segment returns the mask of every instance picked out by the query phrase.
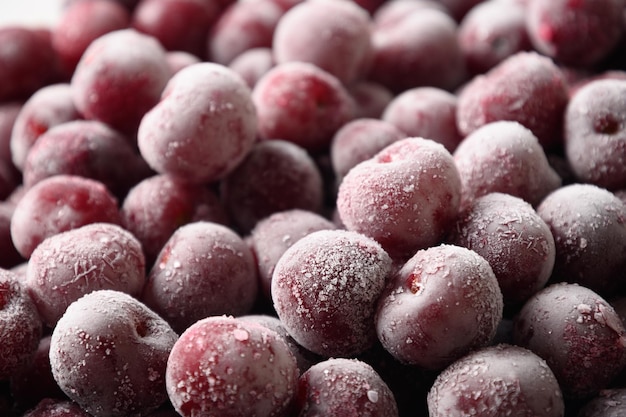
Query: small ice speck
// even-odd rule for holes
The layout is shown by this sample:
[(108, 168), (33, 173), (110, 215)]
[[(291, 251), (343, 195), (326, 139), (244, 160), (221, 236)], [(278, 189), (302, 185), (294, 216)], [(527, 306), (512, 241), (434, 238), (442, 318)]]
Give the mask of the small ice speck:
[(242, 329), (235, 329), (233, 333), (234, 336), (236, 340), (241, 341), (245, 341), (249, 339), (249, 334), (246, 330)]
[(367, 393), (367, 397), (369, 401), (373, 403), (377, 403), (379, 399), (379, 394), (377, 391), (373, 390), (368, 390)]

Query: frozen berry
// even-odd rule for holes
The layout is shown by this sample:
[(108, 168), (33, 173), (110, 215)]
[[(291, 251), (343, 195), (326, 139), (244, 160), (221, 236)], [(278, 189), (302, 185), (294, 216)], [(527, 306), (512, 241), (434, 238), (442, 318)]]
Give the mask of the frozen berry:
[(89, 44), (77, 65), (71, 80), (72, 93), (76, 106), (87, 119), (99, 120), (124, 133), (134, 134), (144, 114), (158, 102), (162, 92), (171, 74), (165, 51), (155, 38), (140, 33), (133, 29), (115, 30), (101, 36)]
[(527, 7), (526, 18), (528, 33), (534, 47), (542, 53), (547, 55), (564, 64), (582, 67), (588, 67), (597, 63), (608, 55), (617, 44), (624, 31), (624, 4), (622, 0), (530, 0)]
[(181, 332), (195, 322), (208, 316), (228, 314), (239, 315), (249, 313), (255, 301), (258, 289), (256, 267), (252, 253), (241, 237), (227, 227), (211, 222), (193, 222), (180, 227), (173, 234), (160, 252), (150, 273), (141, 298), (152, 309), (166, 319), (177, 332)]
[(10, 143), (12, 160), (16, 167), (23, 169), (30, 149), (41, 135), (54, 126), (82, 118), (73, 101), (71, 88), (69, 84), (54, 84), (40, 89), (25, 102), (16, 119), (13, 128)]
[(548, 226), (530, 204), (514, 196), (500, 193), (491, 193), (476, 199), (459, 217), (456, 227), (452, 228), (451, 242), (475, 251), (489, 262), (496, 276), (503, 295), (505, 307), (518, 307), (547, 283), (551, 275), (555, 260), (556, 252), (554, 239)]
[(470, 10), (460, 23), (458, 35), (460, 45), (468, 71), (472, 74), (483, 74), (510, 56), (518, 52), (531, 49), (531, 44), (526, 29), (526, 14), (523, 6), (513, 1), (490, 0), (480, 3)]
[(353, 118), (355, 110), (354, 100), (347, 90), (335, 76), (309, 63), (301, 62), (288, 62), (276, 66), (269, 71), (258, 81), (253, 90), (253, 99), (258, 113), (258, 133), (264, 139), (280, 139), (293, 142), (308, 150), (317, 151), (327, 149), (335, 132), (342, 126)]
[(456, 88), (463, 80), (465, 76), (464, 62), (457, 35), (457, 24), (447, 13), (431, 8), (423, 8), (405, 14), (393, 24), (374, 27), (372, 34), (373, 57), (371, 66), (367, 76), (370, 80), (378, 82), (396, 93), (409, 89), (422, 86), (431, 86), (449, 90)]
[(224, 66), (214, 63), (204, 62), (189, 66), (176, 73), (167, 84), (161, 101), (144, 116), (138, 129), (138, 143), (141, 154), (152, 168), (161, 173), (166, 173), (178, 176), (191, 182), (206, 183), (221, 179), (234, 169), (244, 158), (253, 146), (256, 132), (256, 115), (249, 88), (235, 72)]
[(145, 282), (145, 261), (140, 242), (131, 234), (119, 226), (108, 223), (93, 223), (57, 234), (46, 239), (34, 250), (28, 263), (24, 284), (33, 299), (44, 322), (53, 327), (69, 305), (82, 296), (95, 290), (110, 289), (126, 292), (136, 297), (140, 295)]
[(463, 139), (454, 152), (453, 156), (463, 184), (462, 205), (466, 205), (474, 199), (492, 192), (506, 193), (521, 198), (535, 207), (546, 195), (555, 190), (561, 185), (561, 179), (549, 163), (545, 152), (536, 136), (528, 129), (519, 123), (511, 121), (500, 121), (483, 125)]
[(626, 205), (614, 194), (606, 190), (590, 184), (574, 184), (557, 189), (547, 196), (537, 208), (537, 212), (548, 225), (555, 239), (556, 255), (554, 270), (552, 276), (552, 281), (562, 281), (575, 282), (594, 290), (602, 295), (612, 294), (615, 290), (624, 288), (626, 284), (623, 272), (626, 265)]
[(419, 251), (402, 266), (394, 276), (378, 304), (376, 319), (376, 332), (384, 348), (402, 363), (416, 365), (426, 369), (439, 370), (449, 365), (455, 360), (475, 349), (488, 345), (495, 335), (497, 327), (503, 315), (503, 300), (496, 276), (488, 262), (475, 252), (462, 247), (450, 245), (440, 245)]
[(304, 417), (327, 416), (358, 417), (395, 417), (399, 416), (397, 405), (393, 393), (377, 372), (368, 363), (355, 359), (331, 358), (313, 365), (299, 378), (299, 389), (297, 407), (298, 416)]
[(397, 141), (406, 137), (402, 131), (389, 122), (382, 120), (371, 118), (360, 118), (347, 123), (338, 130), (334, 136), (331, 143), (330, 152), (331, 162), (333, 171), (339, 183), (350, 170), (359, 163), (369, 159), (388, 146)]
[(420, 138), (406, 138), (389, 145), (372, 158), (362, 162), (351, 169), (340, 184), (337, 200), (337, 208), (341, 219), (347, 229), (356, 231), (371, 237), (377, 241), (395, 258), (407, 258), (413, 255), (416, 250), (437, 244), (443, 237), (458, 215), (461, 193), (461, 180), (452, 156), (442, 145), (431, 140)]
[(546, 150), (557, 148), (562, 144), (562, 119), (569, 98), (566, 82), (562, 72), (551, 59), (534, 52), (518, 52), (502, 61), (485, 74), (475, 77), (464, 86), (459, 95), (457, 107), (457, 124), (462, 135), (466, 136), (485, 124), (502, 120), (516, 121), (532, 131)]
[(203, 60), (206, 56), (206, 44), (208, 35), (212, 26), (218, 18), (220, 12), (217, 0), (141, 0), (134, 11), (132, 18), (132, 26), (138, 31), (155, 37), (167, 51), (188, 51)]
[(285, 416), (292, 405), (297, 391), (298, 370), (295, 358), (280, 335), (264, 326), (231, 317), (208, 317), (195, 323), (182, 334), (172, 349), (167, 366), (166, 382), (170, 401), (182, 417), (218, 415), (222, 417), (235, 417), (262, 416), (274, 417)]
[(498, 417), (505, 416), (562, 417), (564, 413), (564, 403), (560, 387), (553, 373), (544, 360), (529, 350), (514, 345), (498, 345), (477, 350), (458, 360), (440, 374), (428, 394), (428, 406), (431, 417), (467, 416), (476, 415), (483, 417)]
[(129, 26), (131, 18), (130, 11), (118, 2), (105, 0), (98, 0), (94, 1), (76, 1), (66, 6), (52, 31), (52, 43), (58, 55), (63, 70), (67, 75), (71, 76), (83, 54), (91, 42), (103, 35), (112, 31), (125, 29)]
[(248, 234), (258, 221), (276, 212), (294, 209), (301, 209), (319, 213), (322, 208), (324, 193), (321, 173), (311, 156), (302, 148), (294, 143), (282, 140), (267, 140), (256, 144), (242, 162), (221, 182), (220, 193), (221, 201), (235, 224), (243, 234)]
[(0, 86), (0, 102), (12, 100), (24, 100), (41, 88), (58, 79), (57, 55), (52, 45), (49, 34), (45, 34), (36, 29), (20, 26), (11, 26), (3, 25), (0, 29), (0, 77), (3, 81)]
[(332, 0), (319, 0), (313, 2), (305, 1), (287, 11), (277, 24), (273, 37), (272, 48), (277, 63), (299, 61), (311, 63), (333, 75), (347, 85), (362, 77), (366, 73), (371, 57), (370, 17), (366, 11), (352, 2), (339, 2)]
[(570, 100), (565, 113), (565, 149), (569, 165), (580, 182), (591, 183), (604, 188), (614, 190), (626, 187), (626, 131), (624, 127), (626, 120), (626, 104), (623, 99), (626, 89), (626, 80), (597, 80), (589, 83), (579, 89)]
[(100, 122), (78, 120), (57, 125), (41, 135), (29, 151), (23, 169), (23, 182), (26, 187), (30, 187), (44, 179), (56, 175), (74, 175), (97, 180), (106, 186), (114, 195), (124, 197), (131, 186), (135, 184), (142, 173), (142, 165), (129, 139)]
[(348, 356), (363, 352), (375, 344), (374, 316), (377, 302), (386, 284), (391, 268), (391, 259), (377, 242), (359, 233), (342, 230), (322, 230), (310, 234), (300, 239), (287, 249), (277, 263), (272, 277), (271, 292), (275, 309), (288, 332), (300, 344), (313, 352), (323, 356)]
[(275, 29), (285, 10), (277, 2), (270, 0), (256, 0), (254, 1), (236, 1), (231, 4), (222, 12), (209, 33), (207, 43), (207, 55), (209, 60), (224, 65), (228, 65), (238, 56), (249, 49), (262, 47), (271, 48)]
[(84, 296), (71, 304), (53, 330), (50, 348), (50, 360), (53, 376), (62, 390), (84, 410), (95, 417), (120, 417), (145, 415), (157, 408), (167, 400), (165, 378), (167, 362), (171, 350), (178, 337), (164, 320), (130, 295), (114, 290), (98, 290)]
[(36, 247), (46, 238), (61, 232), (76, 228), (91, 223), (104, 222), (120, 224), (121, 218), (116, 199), (101, 182), (77, 176), (67, 175), (57, 175), (43, 180), (28, 189), (16, 206), (11, 222), (11, 234), (14, 245), (23, 257), (28, 258)]
[(626, 363), (626, 332), (623, 324), (611, 305), (592, 290), (576, 284), (558, 283), (545, 288), (531, 297), (516, 316), (514, 326), (514, 341), (517, 345), (528, 348), (545, 360), (556, 376), (565, 396), (571, 398), (584, 398), (592, 396), (605, 388), (621, 371)]

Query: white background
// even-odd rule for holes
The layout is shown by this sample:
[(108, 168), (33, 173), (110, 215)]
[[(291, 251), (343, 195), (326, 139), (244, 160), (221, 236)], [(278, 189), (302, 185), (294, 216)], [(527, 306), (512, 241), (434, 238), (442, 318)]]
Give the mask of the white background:
[(30, 27), (51, 27), (58, 18), (64, 0), (0, 0), (0, 26), (15, 25), (26, 25)]

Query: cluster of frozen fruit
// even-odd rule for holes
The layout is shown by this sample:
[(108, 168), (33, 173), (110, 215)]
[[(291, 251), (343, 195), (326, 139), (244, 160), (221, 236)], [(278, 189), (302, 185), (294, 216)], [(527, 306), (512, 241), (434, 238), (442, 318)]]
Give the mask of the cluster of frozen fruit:
[(0, 415), (14, 417), (274, 417), (354, 416), (605, 417), (626, 414), (626, 72), (622, 72), (626, 41), (625, 0), (69, 0), (58, 24), (50, 28), (0, 27), (0, 363)]

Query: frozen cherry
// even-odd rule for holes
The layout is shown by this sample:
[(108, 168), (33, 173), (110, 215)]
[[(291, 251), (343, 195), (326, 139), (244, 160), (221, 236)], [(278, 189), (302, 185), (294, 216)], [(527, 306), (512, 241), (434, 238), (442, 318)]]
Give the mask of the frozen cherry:
[(459, 95), (457, 107), (457, 124), (462, 135), (466, 136), (485, 124), (503, 120), (516, 121), (531, 130), (545, 149), (558, 148), (562, 143), (562, 119), (569, 97), (564, 75), (551, 59), (534, 52), (518, 52), (502, 61), (485, 74), (475, 77), (464, 86)]
[(23, 169), (23, 183), (28, 188), (46, 178), (56, 175), (71, 175), (94, 179), (105, 185), (114, 195), (122, 197), (126, 195), (127, 191), (136, 183), (142, 173), (143, 165), (139, 162), (138, 157), (129, 139), (101, 122), (78, 120), (57, 125), (41, 135), (29, 151)]
[(220, 184), (220, 196), (225, 208), (240, 231), (245, 235), (255, 226), (258, 221), (274, 213), (291, 209), (300, 209), (315, 212), (321, 212), (324, 194), (322, 176), (312, 157), (302, 148), (294, 143), (282, 140), (267, 140), (256, 144), (245, 158)]
[(590, 183), (612, 190), (626, 188), (626, 133), (624, 126), (626, 120), (626, 104), (622, 99), (626, 91), (626, 80), (598, 80), (590, 82), (576, 92), (570, 100), (565, 113), (564, 131), (565, 139), (565, 149), (569, 165), (580, 182)]
[(228, 217), (216, 193), (210, 188), (204, 185), (190, 183), (180, 178), (164, 174), (149, 177), (139, 182), (129, 191), (124, 200), (121, 209), (122, 222), (123, 226), (137, 237), (141, 243), (146, 256), (147, 266), (151, 268), (159, 252), (176, 229), (188, 223), (198, 221), (210, 221), (223, 224), (229, 224)]
[(277, 63), (299, 61), (311, 63), (333, 75), (347, 85), (364, 76), (368, 68), (372, 50), (371, 42), (370, 17), (366, 11), (353, 2), (337, 2), (333, 0), (323, 0), (313, 2), (305, 1), (288, 10), (278, 22), (273, 37), (272, 48)]
[(144, 116), (138, 129), (138, 143), (141, 154), (152, 168), (158, 172), (172, 174), (192, 182), (205, 183), (215, 181), (224, 177), (240, 163), (251, 149), (255, 140), (256, 128), (256, 115), (249, 88), (240, 76), (227, 67), (215, 63), (203, 62), (186, 67), (175, 74), (167, 84), (161, 101)]
[(126, 293), (110, 290), (98, 290), (85, 295), (71, 304), (53, 330), (50, 348), (50, 360), (53, 376), (62, 390), (84, 410), (95, 417), (121, 417), (146, 415), (167, 401), (165, 377), (168, 358), (178, 336), (164, 320), (136, 299)]
[(73, 101), (71, 86), (67, 84), (54, 84), (40, 89), (25, 102), (18, 115), (13, 127), (10, 144), (12, 160), (16, 167), (23, 169), (29, 151), (40, 136), (54, 126), (82, 118)]
[(52, 43), (59, 57), (63, 71), (70, 77), (81, 57), (91, 42), (103, 35), (110, 32), (127, 28), (130, 24), (131, 16), (130, 11), (118, 2), (105, 0), (98, 0), (94, 1), (76, 1), (68, 5), (63, 11), (52, 32)]
[(14, 245), (23, 257), (28, 258), (36, 247), (47, 237), (91, 223), (102, 222), (121, 224), (121, 217), (116, 198), (110, 192), (101, 182), (94, 180), (72, 175), (55, 175), (39, 182), (27, 190), (16, 206), (11, 222), (11, 234)]
[(550, 165), (545, 152), (536, 136), (530, 130), (519, 123), (511, 121), (500, 121), (483, 125), (463, 139), (454, 152), (453, 156), (463, 184), (462, 206), (464, 206), (476, 198), (492, 192), (506, 193), (521, 198), (535, 207), (548, 194), (561, 186), (561, 178)]
[(373, 118), (360, 118), (348, 122), (337, 131), (332, 140), (330, 150), (330, 155), (333, 171), (339, 183), (351, 169), (359, 163), (369, 159), (385, 148), (398, 140), (403, 139), (407, 136), (390, 122)]
[(286, 416), (295, 398), (299, 373), (295, 359), (283, 338), (273, 330), (261, 325), (231, 317), (218, 316), (206, 318), (195, 323), (183, 333), (173, 347), (168, 361), (166, 379), (169, 398), (179, 414), (184, 417), (218, 415), (222, 417), (247, 417), (252, 415), (273, 417)]
[(336, 229), (337, 227), (334, 223), (317, 213), (300, 209), (293, 209), (275, 213), (259, 221), (252, 230), (248, 240), (255, 256), (262, 290), (266, 296), (270, 296), (272, 277), (276, 264), (287, 249), (301, 238), (315, 231)]
[(303, 62), (288, 62), (276, 66), (269, 71), (258, 81), (253, 90), (253, 99), (258, 115), (258, 133), (264, 139), (280, 139), (293, 142), (310, 151), (320, 151), (328, 147), (336, 131), (354, 116), (355, 106), (353, 98), (339, 80), (331, 74), (312, 64)]
[(25, 368), (31, 360), (37, 349), (42, 332), (42, 323), (37, 312), (35, 305), (24, 289), (16, 274), (8, 270), (0, 269), (0, 337), (2, 341), (0, 345), (0, 380), (7, 380), (15, 374)]
[(134, 134), (144, 114), (157, 103), (165, 86), (171, 75), (164, 48), (153, 37), (140, 33), (133, 29), (123, 29), (104, 34), (89, 44), (77, 66), (71, 81), (72, 93), (76, 106), (87, 119), (99, 120), (124, 133)]
[(286, 11), (278, 3), (272, 0), (256, 0), (254, 1), (236, 1), (225, 8), (212, 28), (208, 36), (207, 45), (207, 53), (209, 60), (224, 65), (228, 65), (238, 56), (249, 49), (262, 47), (271, 48), (276, 25)]
[(396, 96), (386, 107), (381, 118), (396, 127), (408, 137), (421, 137), (433, 140), (444, 145), (448, 151), (453, 152), (462, 138), (456, 126), (457, 97), (453, 94), (441, 89), (433, 87), (418, 87), (407, 90)]
[(395, 274), (378, 304), (376, 319), (376, 331), (382, 346), (400, 362), (434, 370), (442, 369), (474, 349), (486, 346), (492, 341), (503, 315), (503, 298), (497, 279), (488, 261), (473, 251), (462, 247), (450, 245), (441, 245), (417, 251)]
[(297, 415), (301, 417), (330, 416), (357, 417), (395, 417), (399, 415), (396, 401), (391, 390), (378, 373), (369, 364), (356, 359), (332, 358), (320, 362), (310, 367), (299, 379), (299, 389), (297, 405)]
[(57, 234), (46, 239), (34, 250), (28, 263), (24, 284), (37, 307), (42, 320), (52, 328), (71, 303), (86, 294), (96, 290), (109, 289), (125, 292), (138, 298), (145, 283), (145, 260), (140, 243), (132, 234), (119, 226), (108, 223), (94, 223)]
[(393, 258), (406, 258), (413, 255), (416, 250), (437, 244), (442, 240), (449, 227), (454, 223), (458, 214), (461, 194), (461, 180), (452, 156), (442, 145), (431, 140), (420, 138), (406, 138), (389, 145), (372, 158), (362, 162), (351, 169), (340, 184), (337, 199), (337, 209), (340, 217), (347, 229), (356, 231), (371, 237), (380, 243)]
[(368, 78), (383, 85), (396, 93), (409, 89), (422, 86), (431, 86), (449, 90), (456, 88), (465, 79), (465, 71), (463, 57), (457, 35), (457, 23), (446, 13), (433, 8), (421, 8), (404, 15), (393, 24), (374, 27), (372, 34), (373, 56)]
[(626, 284), (623, 272), (626, 265), (624, 254), (626, 250), (626, 205), (615, 195), (605, 189), (589, 184), (573, 184), (558, 189), (547, 196), (537, 208), (537, 212), (548, 225), (555, 239), (556, 255), (554, 270), (552, 276), (552, 281), (562, 281), (575, 282), (587, 287), (603, 295), (613, 294), (615, 290), (624, 288)]
[(206, 56), (206, 44), (208, 34), (212, 26), (218, 18), (220, 12), (220, 8), (217, 0), (141, 0), (134, 11), (132, 18), (132, 26), (138, 31), (155, 37), (167, 51), (188, 51), (203, 60)]
[(50, 36), (36, 29), (20, 26), (9, 26), (3, 25), (0, 29), (0, 77), (3, 81), (0, 86), (0, 102), (12, 100), (24, 100), (40, 88), (58, 79), (57, 55), (53, 48)]
[(619, 374), (626, 364), (626, 331), (622, 322), (611, 305), (591, 289), (576, 284), (566, 283), (558, 283), (547, 287), (533, 295), (525, 304), (515, 318), (513, 335), (515, 344), (529, 349), (544, 359), (557, 377), (564, 395), (570, 398), (588, 398), (603, 389)]
[(175, 330), (180, 333), (195, 322), (208, 316), (229, 314), (234, 315), (246, 314), (250, 311), (256, 299), (258, 288), (256, 265), (251, 251), (240, 236), (225, 226), (210, 222), (193, 222), (180, 227), (173, 234), (160, 252), (150, 273), (141, 298), (152, 309), (166, 319)]
[(451, 243), (468, 248), (476, 252), (488, 261), (496, 276), (503, 295), (505, 307), (518, 307), (548, 282), (552, 272), (556, 255), (555, 242), (549, 227), (537, 213), (531, 205), (519, 198), (504, 193), (491, 193), (476, 199), (459, 217), (456, 227), (452, 228)]
[(532, 49), (526, 28), (526, 15), (524, 6), (513, 1), (501, 1), (493, 0), (479, 3), (469, 11), (460, 23), (458, 35), (460, 45), (468, 71), (472, 74), (483, 74), (505, 59), (518, 52)]
[(376, 304), (386, 284), (391, 268), (391, 259), (377, 242), (359, 233), (342, 230), (321, 230), (303, 237), (286, 250), (275, 266), (271, 284), (271, 294), (276, 312), (291, 336), (300, 344), (313, 352), (323, 356), (348, 356), (363, 352), (374, 344), (376, 336), (373, 324)]
[(439, 375), (428, 394), (428, 408), (431, 417), (465, 416), (476, 415), (483, 417), (498, 417), (505, 416), (562, 417), (564, 413), (564, 402), (560, 387), (554, 374), (544, 360), (529, 350), (517, 346), (501, 344), (477, 350), (456, 361)]
[(622, 0), (584, 0), (580, 1), (558, 0), (530, 0), (526, 9), (526, 20), (528, 33), (534, 47), (542, 53), (547, 55), (564, 64), (582, 67), (589, 67), (597, 63), (608, 55), (618, 43), (624, 31), (624, 18), (623, 13), (624, 5)]

